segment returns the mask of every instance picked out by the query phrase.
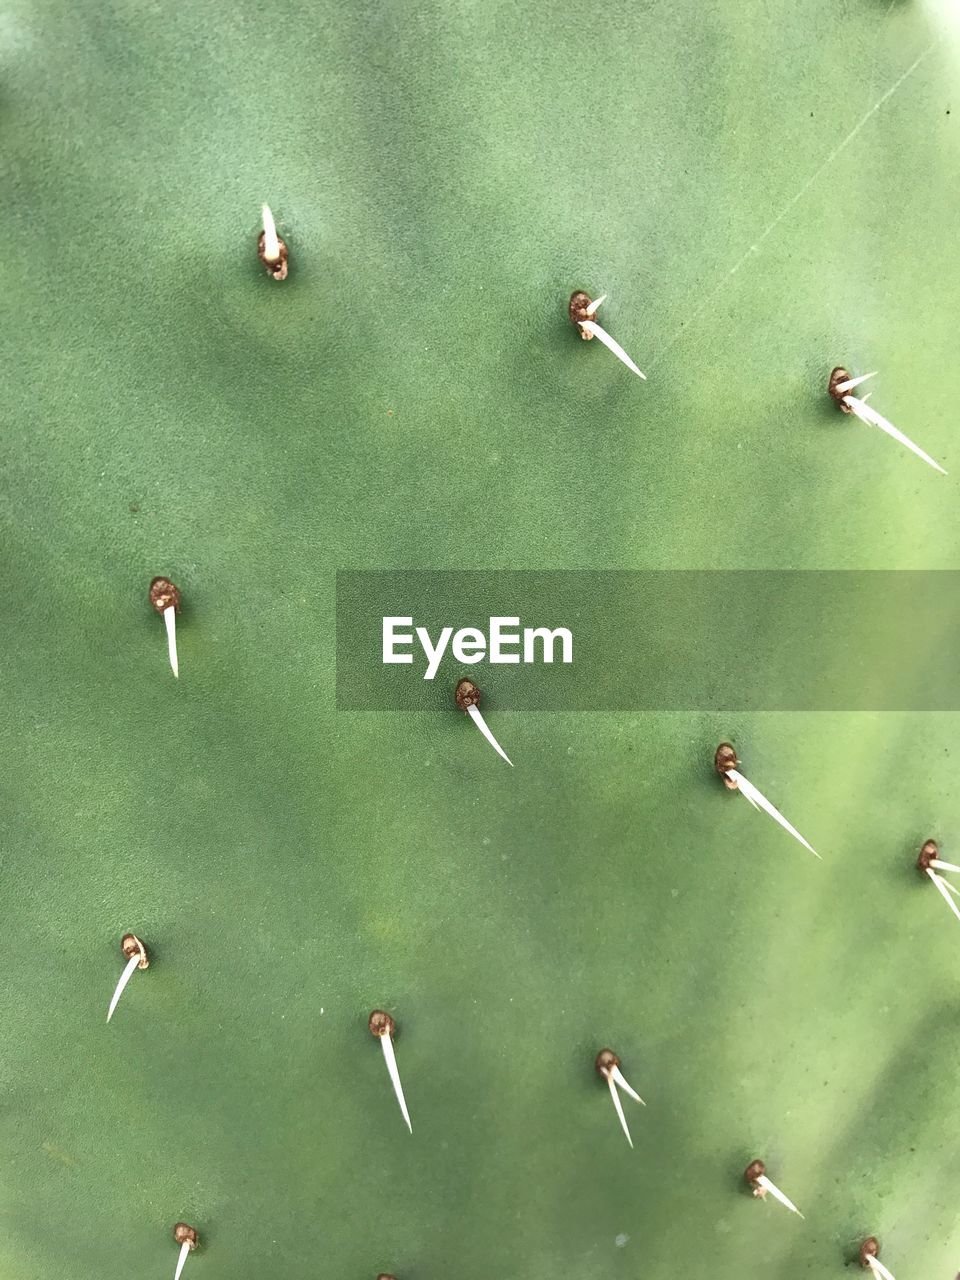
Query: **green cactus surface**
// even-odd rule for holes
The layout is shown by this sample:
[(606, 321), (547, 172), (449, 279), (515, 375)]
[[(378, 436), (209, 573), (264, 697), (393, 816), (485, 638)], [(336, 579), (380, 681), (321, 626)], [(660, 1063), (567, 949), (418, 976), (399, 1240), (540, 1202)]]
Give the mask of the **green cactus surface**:
[[(450, 714), (336, 711), (334, 590), (338, 568), (960, 569), (956, 441), (960, 174), (960, 25), (954, 0), (624, 0), (611, 5), (211, 0), (1, 0), (0, 137), (3, 306), (0, 389), (0, 1279), (172, 1278), (179, 1220), (200, 1233), (183, 1280), (251, 1280), (262, 1275), (413, 1280), (842, 1279), (869, 1234), (898, 1280), (951, 1280), (958, 1269), (960, 926), (914, 864), (925, 837), (960, 856), (957, 714), (541, 714), (496, 710), (493, 677), (490, 719), (516, 766), (503, 765), (450, 700)], [(873, 404), (950, 471), (946, 480), (880, 432), (840, 413), (825, 391), (835, 364), (877, 374)], [(724, 787), (712, 757), (724, 738), (823, 857), (822, 863)], [(570, 325), (566, 303), (574, 288), (607, 295), (602, 322), (649, 376), (643, 383)], [(625, 1143), (594, 1056), (608, 1045), (647, 1105), (625, 1102), (635, 1148)], [(158, 573), (180, 586), (178, 682), (146, 590)], [(406, 1133), (367, 1016), (389, 1011), (414, 1132)], [(273, 282), (257, 259), (261, 201), (269, 201), (289, 250), (289, 278)], [(806, 1216), (751, 1199), (742, 1171), (755, 1156)], [(128, 929), (151, 954), (105, 1023)], [(747, 662), (718, 642), (702, 662)]]

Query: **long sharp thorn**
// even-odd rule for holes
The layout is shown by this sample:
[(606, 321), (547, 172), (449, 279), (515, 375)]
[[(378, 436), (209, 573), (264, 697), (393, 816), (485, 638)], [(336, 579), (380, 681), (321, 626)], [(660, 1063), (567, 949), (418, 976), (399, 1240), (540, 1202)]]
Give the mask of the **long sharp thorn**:
[(817, 858), (821, 860), (820, 856), (805, 839), (765, 797), (760, 793), (758, 789), (737, 770), (729, 770), (726, 775), (737, 782), (739, 791), (755, 806), (765, 812), (775, 820)]
[(946, 871), (960, 873), (960, 866), (943, 861), (938, 859), (930, 860), (929, 866), (941, 871)]
[(948, 889), (951, 893), (957, 897), (960, 897), (960, 890), (944, 877), (940, 875), (939, 879), (939, 883)]
[(263, 203), (262, 210), (264, 238), (263, 249), (263, 258), (269, 263), (279, 262), (280, 254), (279, 240), (273, 215), (268, 205)]
[(618, 343), (594, 320), (580, 321), (580, 327), (600, 340), (612, 353), (634, 373), (642, 379), (646, 380), (646, 375), (641, 371)]
[(737, 788), (747, 801), (753, 807), (758, 811), (761, 811), (759, 806), (753, 798), (749, 791), (743, 789), (741, 784), (744, 780), (737, 770), (731, 769), (726, 771), (726, 776), (730, 778), (737, 783)]
[(804, 1216), (788, 1197), (768, 1178), (762, 1174), (757, 1180), (758, 1184), (771, 1194), (776, 1199), (791, 1211), (795, 1213), (803, 1219)]
[(841, 395), (850, 391), (876, 375), (876, 370), (874, 372), (854, 378), (849, 379), (835, 386), (833, 390)]
[(876, 426), (903, 445), (941, 474), (948, 474), (937, 462), (875, 410), (862, 400), (852, 396), (845, 396), (843, 402), (861, 421)]
[(175, 1272), (174, 1280), (179, 1280), (184, 1267), (185, 1262), (191, 1247), (189, 1241), (184, 1241), (181, 1245)]
[(895, 1280), (895, 1278), (886, 1266), (875, 1256), (867, 1256), (867, 1262), (873, 1273), (881, 1278), (881, 1280)]
[(933, 870), (927, 868), (927, 873), (954, 915), (960, 920), (960, 909), (945, 886), (947, 882)]
[(615, 1109), (623, 1131), (631, 1148), (633, 1148), (633, 1144), (625, 1117), (617, 1088), (612, 1072), (607, 1075), (608, 1085)]
[(172, 605), (165, 608), (163, 614), (167, 635), (169, 660), (175, 678), (179, 677), (176, 632), (176, 610)]
[(389, 1034), (382, 1034), (380, 1038), (389, 1076), (404, 1119), (410, 1133), (412, 1134), (412, 1126), (406, 1104), (400, 1078), (392, 1039)]
[(505, 761), (513, 767), (512, 762), (502, 748), (487, 725), (482, 714), (476, 705), (470, 705), (467, 710), (470, 717), (490, 744)]
[(608, 295), (604, 294), (590, 303), (588, 307), (585, 310), (585, 314), (589, 317), (593, 317), (601, 304), (603, 303)]
[(139, 952), (130, 958), (122, 973), (110, 1003), (108, 1010), (106, 1021), (110, 1021), (120, 998), (133, 973), (141, 962), (141, 955)]
[(644, 1101), (640, 1096), (629, 1084), (618, 1066), (613, 1066), (610, 1070), (610, 1076), (617, 1085), (622, 1089), (634, 1100), (642, 1105), (646, 1105)]

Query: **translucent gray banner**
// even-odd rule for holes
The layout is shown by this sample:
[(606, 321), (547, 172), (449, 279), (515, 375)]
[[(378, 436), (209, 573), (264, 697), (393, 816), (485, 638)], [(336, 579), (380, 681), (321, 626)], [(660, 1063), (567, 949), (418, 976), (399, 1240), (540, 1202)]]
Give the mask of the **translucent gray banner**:
[(337, 707), (346, 710), (450, 710), (457, 681), (466, 676), (479, 686), (489, 702), (505, 709), (554, 710), (839, 711), (960, 710), (960, 573), (951, 571), (641, 571), (340, 571), (337, 575)]

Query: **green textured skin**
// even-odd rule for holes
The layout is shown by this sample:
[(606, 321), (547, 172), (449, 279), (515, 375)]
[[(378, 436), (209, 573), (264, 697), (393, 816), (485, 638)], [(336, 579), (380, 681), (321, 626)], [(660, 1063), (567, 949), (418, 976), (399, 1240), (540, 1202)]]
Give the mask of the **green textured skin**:
[[(0, 1277), (21, 1280), (172, 1276), (178, 1218), (201, 1231), (184, 1280), (286, 1275), (430, 1278), (840, 1277), (863, 1235), (876, 1232), (897, 1280), (950, 1278), (959, 1264), (960, 1118), (956, 1096), (960, 928), (911, 865), (927, 834), (960, 852), (955, 716), (507, 715), (493, 723), (517, 768), (500, 762), (463, 716), (335, 714), (332, 592), (336, 567), (958, 567), (957, 488), (880, 434), (841, 416), (824, 396), (830, 366), (880, 370), (873, 404), (956, 471), (960, 27), (951, 0), (646, 0), (609, 6), (478, 3), (149, 4), (142, 0), (5, 0), (0, 9), (3, 276), (0, 881)], [(711, 753), (729, 735), (753, 778), (824, 854), (822, 865), (718, 783)], [(650, 376), (642, 385), (564, 318), (572, 288), (610, 292), (601, 318)], [(414, 1136), (405, 1131), (365, 1017), (378, 1004), (393, 1011)], [(649, 1106), (626, 1105), (637, 1149), (625, 1144), (592, 1057), (609, 1043)], [(145, 590), (161, 572), (183, 589), (178, 685)], [(268, 281), (254, 250), (265, 198), (290, 246), (290, 279)], [(104, 1025), (126, 928), (142, 936), (153, 956)], [(741, 1170), (759, 1155), (807, 1221), (746, 1195)]]

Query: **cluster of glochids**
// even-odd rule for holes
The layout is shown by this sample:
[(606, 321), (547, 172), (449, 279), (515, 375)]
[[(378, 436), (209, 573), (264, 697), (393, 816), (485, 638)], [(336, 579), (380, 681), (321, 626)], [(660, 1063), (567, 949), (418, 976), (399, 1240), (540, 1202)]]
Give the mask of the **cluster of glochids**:
[[(937, 462), (867, 403), (870, 393), (860, 398), (850, 393), (876, 374), (872, 373), (853, 378), (841, 365), (831, 372), (827, 391), (844, 413), (853, 415), (866, 424), (877, 427), (910, 450), (941, 474), (947, 473)], [(568, 307), (570, 319), (584, 340), (599, 339), (629, 370), (642, 379), (646, 376), (621, 346), (596, 320), (596, 313), (608, 295), (593, 299), (584, 291), (578, 289), (570, 297)], [(258, 238), (258, 257), (273, 280), (285, 280), (288, 272), (288, 246), (278, 233), (274, 217), (268, 205), (262, 205), (263, 229)]]

